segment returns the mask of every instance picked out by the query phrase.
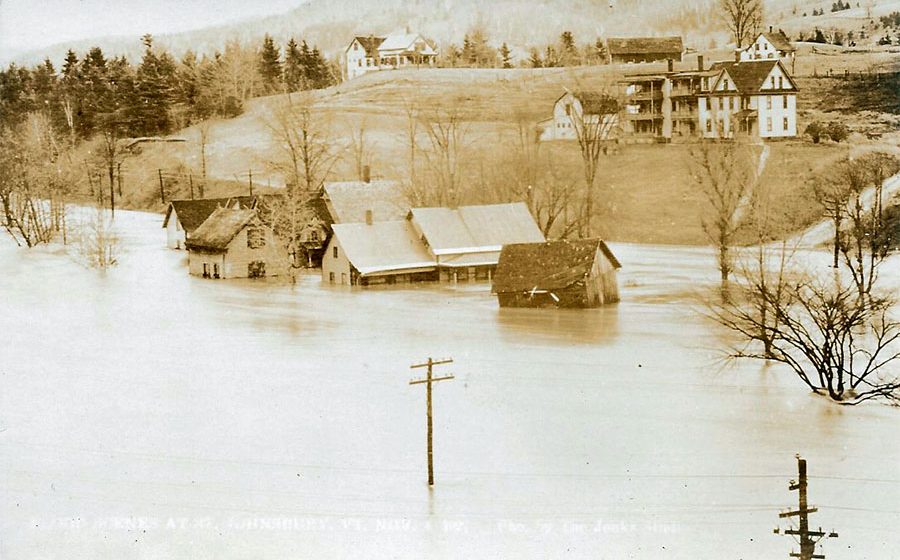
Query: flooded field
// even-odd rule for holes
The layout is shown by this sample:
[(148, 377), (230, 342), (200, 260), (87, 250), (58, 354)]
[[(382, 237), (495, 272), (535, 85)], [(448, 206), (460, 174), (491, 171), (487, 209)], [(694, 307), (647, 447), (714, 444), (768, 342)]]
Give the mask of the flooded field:
[[(830, 560), (900, 557), (900, 410), (878, 405), (838, 407), (813, 396), (784, 369), (753, 363), (723, 364), (721, 332), (704, 318), (696, 297), (716, 281), (711, 252), (701, 249), (610, 244), (623, 264), (621, 305), (592, 311), (500, 310), (485, 284), (360, 290), (324, 287), (313, 274), (294, 287), (276, 282), (202, 280), (187, 276), (184, 252), (166, 250), (160, 215), (121, 212), (117, 219), (124, 236), (120, 266), (103, 275), (49, 249), (21, 250), (2, 238), (0, 255), (0, 559), (340, 558), (787, 558), (791, 538), (772, 534), (780, 512), (797, 502), (787, 483), (796, 476), (795, 452), (809, 459), (812, 525), (841, 533), (822, 548)], [(431, 356), (456, 360), (436, 371), (457, 376), (434, 387), (436, 486), (426, 486), (424, 387), (407, 384), (421, 372), (408, 367)]]

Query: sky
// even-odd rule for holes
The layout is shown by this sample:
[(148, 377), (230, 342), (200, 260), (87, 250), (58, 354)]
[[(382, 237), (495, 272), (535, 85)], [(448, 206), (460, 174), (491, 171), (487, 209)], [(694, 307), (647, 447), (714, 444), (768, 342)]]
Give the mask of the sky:
[(0, 0), (0, 58), (19, 52), (38, 49), (66, 41), (114, 35), (138, 37), (146, 33), (160, 34), (202, 28), (252, 17), (281, 13), (300, 5), (305, 0), (30, 0)]

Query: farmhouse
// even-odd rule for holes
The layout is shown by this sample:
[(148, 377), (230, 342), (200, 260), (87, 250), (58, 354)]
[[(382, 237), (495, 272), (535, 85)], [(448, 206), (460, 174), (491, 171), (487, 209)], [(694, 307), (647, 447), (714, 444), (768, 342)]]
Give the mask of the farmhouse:
[(598, 238), (572, 241), (562, 240), (538, 243), (513, 244), (504, 246), (493, 282), (492, 292), (497, 294), (500, 307), (545, 307), (576, 308), (595, 307), (619, 301), (616, 271), (622, 266), (605, 243)]
[(239, 197), (202, 199), (180, 200), (172, 200), (168, 206), (162, 227), (167, 230), (167, 247), (174, 249), (184, 249), (186, 239), (190, 238), (191, 234), (219, 207), (232, 208), (256, 208), (257, 197), (241, 196)]
[(602, 118), (601, 134), (605, 140), (617, 137), (619, 130), (619, 118), (616, 103), (610, 104), (608, 97), (599, 92), (573, 91), (567, 91), (554, 102), (553, 117), (542, 123), (543, 129), (540, 137), (540, 141), (559, 140), (576, 140), (578, 136), (578, 128), (582, 123), (599, 124)]
[(780, 60), (775, 59), (717, 63), (713, 66), (719, 73), (706, 92), (700, 95), (698, 101), (700, 130), (704, 138), (733, 138), (740, 135), (762, 138), (778, 138), (793, 137), (797, 135), (796, 102), (798, 88)]
[(426, 65), (432, 67), (437, 57), (437, 53), (433, 45), (420, 34), (407, 32), (388, 35), (384, 37), (366, 36), (357, 36), (350, 43), (344, 53), (344, 63), (346, 79), (352, 79), (372, 71), (384, 69)]
[(768, 33), (760, 33), (752, 43), (740, 51), (739, 58), (742, 61), (753, 60), (765, 60), (776, 59), (781, 60), (785, 67), (790, 67), (793, 74), (794, 68), (796, 49), (792, 44), (786, 34), (782, 30), (774, 31), (770, 25)]
[(237, 209), (220, 207), (216, 209), (202, 225), (196, 229), (187, 241), (189, 271), (191, 275), (200, 276), (207, 278), (251, 278), (280, 275), (284, 271), (287, 261), (287, 256), (276, 240), (271, 228), (262, 223), (256, 210), (248, 209)]
[(669, 60), (681, 61), (684, 50), (683, 42), (680, 36), (658, 37), (610, 38), (607, 43), (608, 62), (612, 64), (621, 63), (648, 63)]
[(370, 212), (362, 223), (336, 223), (323, 260), (322, 269), (323, 281), (336, 284), (365, 285), (380, 282), (401, 282), (438, 279), (450, 282), (463, 282), (490, 279), (504, 244), (543, 241), (544, 237), (523, 203), (457, 207), (455, 208), (412, 208), (402, 220), (376, 221)]

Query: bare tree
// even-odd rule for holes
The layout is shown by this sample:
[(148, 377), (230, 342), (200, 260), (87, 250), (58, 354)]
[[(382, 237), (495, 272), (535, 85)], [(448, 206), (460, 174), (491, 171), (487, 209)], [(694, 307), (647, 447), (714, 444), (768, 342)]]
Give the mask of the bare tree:
[[(879, 306), (859, 306), (855, 288), (828, 281), (811, 280), (805, 275), (792, 271), (772, 277), (772, 282), (760, 283), (755, 276), (742, 278), (742, 286), (753, 295), (753, 299), (740, 301), (733, 299), (720, 303), (713, 316), (722, 325), (738, 334), (742, 342), (730, 352), (732, 357), (772, 360), (786, 365), (812, 390), (842, 404), (856, 404), (873, 399), (883, 399), (900, 404), (900, 376), (890, 370), (898, 356), (897, 344), (900, 339), (900, 324), (890, 318), (888, 310), (894, 302), (883, 298)], [(758, 312), (758, 305), (764, 305), (770, 320), (762, 318)], [(759, 341), (765, 341), (761, 352)]]
[(315, 200), (320, 197), (324, 183), (338, 157), (331, 137), (330, 120), (317, 109), (310, 93), (287, 94), (284, 102), (276, 107), (268, 124), (273, 136), (279, 157), (269, 162), (270, 167), (281, 172), (286, 177), (286, 187), (283, 195), (265, 198), (261, 211), (262, 219), (272, 226), (275, 234), (283, 244), (289, 259), (291, 280), (295, 280), (297, 270), (309, 265), (309, 251), (313, 245), (322, 242), (319, 234), (322, 224), (314, 209)]
[(729, 142), (703, 142), (692, 147), (690, 151), (689, 164), (691, 174), (697, 183), (707, 202), (707, 208), (702, 219), (703, 230), (716, 249), (717, 253), (717, 260), (722, 286), (726, 287), (733, 266), (732, 262), (731, 249), (741, 224), (741, 208), (753, 185), (753, 171), (748, 155), (741, 147)]
[(197, 128), (198, 132), (198, 141), (200, 154), (201, 172), (202, 179), (199, 185), (199, 198), (205, 198), (205, 190), (208, 177), (207, 156), (207, 151), (210, 141), (211, 124), (209, 120), (204, 120), (198, 124)]
[(579, 217), (581, 237), (589, 237), (593, 234), (592, 228), (598, 176), (600, 167), (600, 157), (607, 147), (611, 132), (616, 125), (616, 119), (619, 109), (619, 104), (615, 97), (605, 92), (573, 94), (574, 99), (568, 110), (569, 117), (579, 145), (583, 168), (585, 188), (584, 192), (583, 215)]
[(367, 127), (367, 120), (363, 116), (357, 126), (351, 122), (347, 124), (350, 134), (350, 142), (349, 146), (354, 162), (356, 175), (358, 180), (362, 180), (366, 179), (366, 169), (371, 167), (372, 156)]
[(764, 17), (762, 0), (718, 0), (718, 6), (721, 16), (736, 42), (736, 48), (740, 49), (746, 44), (750, 43), (760, 28)]
[(78, 227), (77, 246), (77, 255), (80, 261), (89, 268), (106, 269), (116, 265), (118, 261), (119, 238), (114, 229), (112, 217), (107, 217), (102, 209), (98, 207), (85, 217)]
[(462, 198), (461, 186), (462, 172), (462, 164), (466, 157), (468, 147), (469, 121), (463, 109), (464, 103), (458, 100), (417, 111), (418, 129), (423, 131), (426, 140), (423, 146), (417, 146), (416, 151), (422, 154), (434, 181), (434, 189), (422, 190), (420, 203), (442, 206), (448, 205), (453, 206), (458, 205)]

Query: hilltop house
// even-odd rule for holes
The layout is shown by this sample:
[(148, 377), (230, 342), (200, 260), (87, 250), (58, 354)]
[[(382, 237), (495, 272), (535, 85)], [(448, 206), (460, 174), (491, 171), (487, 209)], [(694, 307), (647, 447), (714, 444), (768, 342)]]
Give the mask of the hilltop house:
[(787, 36), (782, 30), (774, 31), (771, 25), (768, 32), (760, 33), (752, 43), (739, 52), (739, 57), (740, 61), (777, 59), (782, 61), (786, 68), (789, 67), (792, 74), (794, 69), (796, 49), (792, 44)]
[(184, 249), (186, 239), (190, 238), (191, 234), (219, 207), (232, 208), (256, 208), (257, 198), (248, 196), (240, 196), (238, 197), (180, 200), (174, 200), (169, 203), (162, 227), (167, 230), (167, 247), (174, 249)]
[(601, 133), (605, 139), (617, 138), (619, 131), (619, 117), (616, 103), (610, 104), (610, 98), (598, 92), (574, 91), (567, 91), (554, 102), (553, 117), (538, 124), (543, 128), (540, 135), (540, 141), (561, 140), (575, 140), (579, 137), (577, 128), (581, 122), (596, 124), (603, 120)]
[(798, 88), (779, 58), (718, 63), (712, 67), (719, 72), (707, 91), (700, 95), (698, 101), (700, 130), (704, 138), (732, 138), (741, 135), (763, 138), (778, 138), (793, 137), (797, 135), (796, 102)]
[(283, 273), (287, 264), (287, 255), (277, 242), (271, 229), (260, 220), (257, 211), (252, 209), (237, 209), (220, 207), (215, 210), (193, 233), (185, 242), (188, 252), (189, 274), (206, 278), (252, 278), (278, 275)]
[(460, 282), (490, 279), (503, 245), (510, 243), (543, 241), (544, 237), (523, 203), (477, 206), (466, 206), (455, 209), (445, 208), (412, 208), (402, 220), (375, 221), (373, 212), (367, 212), (363, 223), (334, 224), (334, 233), (327, 247), (322, 266), (323, 281), (336, 284), (359, 285), (441, 279), (445, 281)]
[(670, 60), (681, 61), (684, 50), (681, 36), (672, 36), (670, 37), (650, 37), (610, 38), (607, 42), (607, 55), (609, 64), (626, 63), (646, 63)]
[(796, 108), (797, 86), (779, 59), (764, 59), (714, 63), (710, 69), (704, 69), (703, 59), (700, 55), (696, 70), (675, 70), (671, 61), (667, 71), (627, 75), (622, 81), (624, 102), (621, 117), (623, 134), (628, 141), (669, 142), (683, 139), (708, 138), (733, 138), (741, 134), (758, 138), (792, 137), (797, 135)]
[(616, 272), (622, 266), (605, 243), (598, 238), (572, 241), (562, 240), (539, 243), (512, 244), (504, 246), (494, 278), (492, 292), (497, 294), (500, 307), (547, 307), (574, 308), (595, 307), (619, 301)]
[(433, 44), (419, 34), (406, 32), (389, 35), (385, 37), (367, 36), (358, 36), (354, 38), (345, 50), (344, 59), (345, 77), (349, 80), (375, 70), (413, 66), (433, 66), (437, 57), (437, 52)]

